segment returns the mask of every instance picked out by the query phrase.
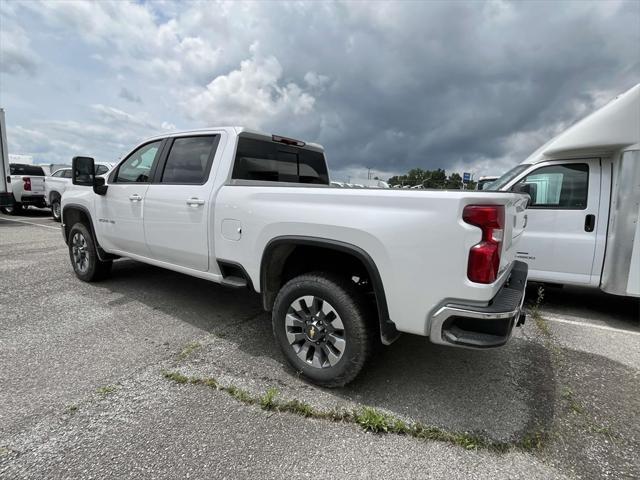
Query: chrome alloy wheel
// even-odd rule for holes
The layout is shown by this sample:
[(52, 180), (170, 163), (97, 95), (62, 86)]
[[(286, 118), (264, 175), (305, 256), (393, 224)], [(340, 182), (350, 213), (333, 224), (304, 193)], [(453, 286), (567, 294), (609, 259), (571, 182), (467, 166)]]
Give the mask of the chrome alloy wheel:
[(285, 320), (285, 325), (287, 340), (299, 358), (308, 364), (316, 368), (327, 368), (332, 367), (338, 363), (344, 354), (346, 344), (344, 326), (342, 321), (336, 310), (327, 301), (315, 296), (303, 296), (293, 301), (289, 306)]
[(60, 203), (56, 201), (52, 205), (52, 212), (55, 219), (60, 218)]
[(84, 273), (88, 270), (89, 266), (88, 250), (88, 246), (85, 238), (80, 232), (76, 232), (73, 236), (72, 241), (72, 251), (74, 263), (76, 268), (79, 272)]

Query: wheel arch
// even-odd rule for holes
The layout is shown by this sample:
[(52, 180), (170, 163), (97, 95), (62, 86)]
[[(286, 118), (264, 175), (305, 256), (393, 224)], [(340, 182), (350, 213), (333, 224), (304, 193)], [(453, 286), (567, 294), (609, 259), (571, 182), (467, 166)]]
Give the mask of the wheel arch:
[(76, 204), (71, 204), (69, 205), (65, 205), (61, 212), (61, 226), (65, 243), (68, 244), (68, 240), (71, 229), (76, 223), (81, 223), (89, 228), (95, 244), (99, 260), (105, 261), (117, 258), (116, 256), (110, 254), (103, 250), (99, 243), (91, 216), (90, 212), (85, 206)]
[(53, 203), (54, 199), (58, 199), (61, 200), (61, 195), (58, 191), (54, 190), (52, 190), (49, 194), (49, 204)]
[(369, 254), (361, 248), (355, 245), (336, 240), (315, 237), (299, 236), (282, 236), (271, 239), (263, 251), (260, 268), (260, 290), (264, 309), (270, 311), (274, 304), (278, 291), (288, 278), (283, 278), (287, 262), (301, 246), (324, 252), (337, 252), (345, 259), (350, 258), (359, 263), (366, 271), (374, 294), (382, 342), (387, 345), (396, 340), (399, 335), (394, 323), (390, 319), (384, 286), (377, 266)]

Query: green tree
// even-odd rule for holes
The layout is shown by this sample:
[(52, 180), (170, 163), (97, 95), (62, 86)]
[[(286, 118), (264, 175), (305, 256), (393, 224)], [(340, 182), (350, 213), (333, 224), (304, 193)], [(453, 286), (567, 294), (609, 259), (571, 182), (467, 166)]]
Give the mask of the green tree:
[(447, 176), (444, 170), (439, 168), (435, 170), (429, 171), (426, 179), (423, 183), (424, 188), (433, 189), (441, 189), (445, 188)]
[(453, 173), (447, 178), (446, 183), (446, 188), (449, 189), (462, 189), (463, 187), (463, 181), (461, 175), (456, 172), (457, 173)]

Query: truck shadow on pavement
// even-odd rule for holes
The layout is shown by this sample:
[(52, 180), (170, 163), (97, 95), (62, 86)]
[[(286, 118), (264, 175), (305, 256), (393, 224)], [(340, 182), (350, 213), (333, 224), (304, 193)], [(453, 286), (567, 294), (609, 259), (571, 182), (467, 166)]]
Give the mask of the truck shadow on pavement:
[(494, 441), (520, 441), (523, 436), (547, 427), (553, 419), (555, 386), (549, 353), (542, 344), (517, 336), (504, 348), (488, 351), (474, 351), (433, 345), (424, 337), (404, 335), (392, 345), (383, 349), (355, 382), (342, 389), (326, 390), (308, 384), (300, 380), (283, 358), (273, 339), (269, 315), (262, 310), (258, 295), (247, 290), (233, 290), (196, 278), (127, 260), (115, 262), (112, 277), (98, 285), (123, 296), (116, 303), (136, 301), (195, 326), (236, 346), (231, 353), (213, 352), (202, 361), (212, 365), (212, 374), (243, 378), (251, 377), (304, 395), (313, 399), (313, 392), (345, 401), (384, 409), (400, 417), (449, 430), (479, 434)]

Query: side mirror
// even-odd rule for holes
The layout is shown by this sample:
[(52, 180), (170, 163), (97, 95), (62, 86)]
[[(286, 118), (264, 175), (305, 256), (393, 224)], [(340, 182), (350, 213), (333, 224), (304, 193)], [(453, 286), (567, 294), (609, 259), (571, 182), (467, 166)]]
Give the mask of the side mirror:
[(107, 191), (108, 187), (104, 178), (95, 176), (95, 162), (93, 158), (89, 157), (78, 157), (80, 156), (72, 158), (72, 182), (74, 185), (87, 186), (91, 186), (96, 194), (101, 195), (105, 195)]
[(95, 163), (93, 158), (89, 157), (83, 157), (77, 156), (72, 159), (72, 182), (74, 185), (89, 186), (94, 186), (95, 170)]
[(511, 192), (525, 194), (529, 196), (528, 206), (532, 206), (535, 202), (536, 196), (536, 185), (528, 183), (518, 183), (511, 188)]
[(515, 193), (527, 194), (527, 195), (531, 196), (531, 184), (523, 183), (518, 183), (512, 187), (512, 191)]
[(98, 177), (94, 177), (93, 192), (99, 195), (106, 195), (108, 187), (106, 184), (106, 181), (104, 177), (96, 176)]

